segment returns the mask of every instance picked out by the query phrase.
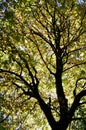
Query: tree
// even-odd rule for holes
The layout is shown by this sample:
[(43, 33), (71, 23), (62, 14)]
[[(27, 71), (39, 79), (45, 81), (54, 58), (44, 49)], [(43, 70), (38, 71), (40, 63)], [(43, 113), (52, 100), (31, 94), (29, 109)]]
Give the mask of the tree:
[[(43, 112), (52, 130), (66, 130), (73, 121), (84, 120), (84, 117), (77, 116), (77, 111), (80, 106), (86, 109), (86, 97), (85, 99), (86, 93), (86, 71), (85, 73), (86, 67), (86, 50), (85, 52), (86, 47), (85, 43), (86, 43), (85, 37), (86, 37), (86, 6), (84, 2), (80, 3), (75, 0), (67, 1), (69, 0), (53, 0), (49, 1), (45, 0), (28, 0), (24, 1), (25, 0), (17, 1), (5, 1), (1, 2), (1, 16), (0, 23), (1, 21), (0, 31), (1, 29), (0, 36), (0, 62), (1, 60), (0, 67), (0, 75), (1, 91), (4, 92), (4, 101), (3, 108), (5, 107), (6, 112), (11, 114), (11, 120), (15, 120), (17, 115), (18, 120), (21, 120), (21, 116), (24, 120), (27, 116), (26, 111), (31, 112), (31, 110), (35, 111), (39, 111), (39, 105)], [(18, 128), (21, 127), (22, 122), (21, 121)], [(22, 117), (22, 111), (24, 112)]]

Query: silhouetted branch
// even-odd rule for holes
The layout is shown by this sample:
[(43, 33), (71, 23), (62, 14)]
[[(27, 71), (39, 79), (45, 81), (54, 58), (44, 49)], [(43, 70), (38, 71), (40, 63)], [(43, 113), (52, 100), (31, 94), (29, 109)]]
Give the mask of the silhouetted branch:
[(25, 83), (25, 85), (29, 86), (31, 89), (32, 86), (20, 75), (15, 72), (9, 70), (1, 69), (0, 68), (0, 73), (6, 73), (14, 75), (20, 79)]
[(80, 106), (80, 101), (82, 97), (86, 96), (86, 90), (82, 90), (79, 94), (76, 95), (73, 102), (71, 107), (69, 111), (71, 118), (74, 114), (74, 113), (78, 106)]
[(68, 67), (68, 68), (63, 70), (63, 72), (64, 72), (77, 66), (79, 66), (85, 64), (86, 64), (86, 62), (80, 62), (82, 63), (77, 63), (71, 66), (72, 67)]
[[(78, 82), (82, 80), (86, 80), (86, 78), (84, 77), (80, 77), (82, 78), (78, 78), (76, 82), (75, 88), (73, 92), (74, 96), (76, 96), (76, 90), (78, 86)], [(85, 84), (86, 86), (86, 81), (83, 86), (82, 84), (82, 88), (84, 89)]]

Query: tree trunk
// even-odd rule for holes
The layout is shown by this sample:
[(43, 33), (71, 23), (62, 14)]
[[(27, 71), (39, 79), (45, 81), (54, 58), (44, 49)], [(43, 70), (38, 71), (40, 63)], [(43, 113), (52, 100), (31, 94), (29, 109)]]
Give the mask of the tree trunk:
[(66, 130), (68, 126), (70, 121), (66, 120), (63, 120), (58, 122), (57, 123), (53, 128), (52, 126), (52, 130)]

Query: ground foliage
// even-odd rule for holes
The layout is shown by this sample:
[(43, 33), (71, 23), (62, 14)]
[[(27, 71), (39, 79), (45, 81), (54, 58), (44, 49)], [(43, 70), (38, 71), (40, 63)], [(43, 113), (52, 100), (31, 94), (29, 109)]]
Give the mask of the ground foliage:
[(86, 127), (86, 64), (86, 27), (86, 2), (79, 2), (75, 0), (50, 0), (52, 1), (46, 0), (8, 0), (6, 1), (1, 1), (0, 4), (0, 105), (1, 103), (0, 112), (0, 123), (3, 130), (6, 128), (6, 130), (20, 129), (24, 130), (33, 129), (48, 129), (57, 130), (75, 129), (79, 129), (84, 130)]

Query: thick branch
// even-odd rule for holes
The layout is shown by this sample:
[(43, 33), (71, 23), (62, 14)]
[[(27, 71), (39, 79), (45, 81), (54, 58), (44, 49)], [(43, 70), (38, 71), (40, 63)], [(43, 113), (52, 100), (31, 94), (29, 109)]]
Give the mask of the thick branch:
[(51, 109), (44, 101), (37, 92), (36, 94), (36, 97), (38, 101), (40, 106), (44, 113), (51, 127), (54, 128), (56, 126), (56, 122), (52, 114)]
[(73, 116), (75, 111), (80, 104), (80, 101), (82, 97), (86, 96), (86, 90), (82, 90), (79, 94), (76, 95), (71, 107), (69, 111), (71, 117), (72, 119), (72, 115)]
[[(76, 82), (75, 88), (73, 92), (74, 96), (76, 96), (76, 90), (78, 86), (78, 82), (82, 80), (86, 80), (86, 77), (80, 77), (82, 78), (78, 78)], [(83, 86), (82, 84), (82, 86), (83, 90), (86, 84), (86, 81)]]
[(56, 81), (56, 89), (58, 97), (58, 99), (60, 107), (61, 118), (65, 118), (63, 117), (66, 116), (68, 111), (68, 107), (67, 100), (65, 96), (65, 95), (62, 84), (62, 79), (63, 65), (61, 55), (61, 53), (59, 49), (58, 52), (56, 62), (56, 77), (55, 75)]

